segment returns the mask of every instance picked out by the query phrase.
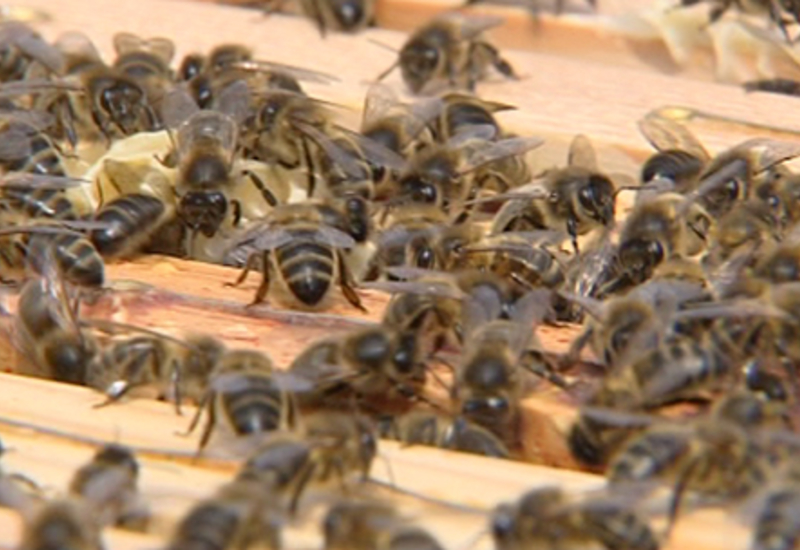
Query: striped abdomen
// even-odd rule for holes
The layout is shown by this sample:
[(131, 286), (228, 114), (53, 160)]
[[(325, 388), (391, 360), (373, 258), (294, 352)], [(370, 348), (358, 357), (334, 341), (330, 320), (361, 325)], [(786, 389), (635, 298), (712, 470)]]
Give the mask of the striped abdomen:
[(261, 433), (275, 430), (279, 428), (283, 409), (283, 398), (282, 394), (268, 374), (264, 375), (254, 374), (241, 374), (241, 387), (221, 395), (221, 403), (224, 410), (224, 415), (237, 435), (247, 435)]
[(333, 248), (317, 241), (315, 230), (300, 229), (294, 232), (294, 241), (275, 249), (276, 263), (288, 288), (294, 297), (307, 306), (317, 306), (327, 294), (332, 285), (335, 272), (335, 253)]

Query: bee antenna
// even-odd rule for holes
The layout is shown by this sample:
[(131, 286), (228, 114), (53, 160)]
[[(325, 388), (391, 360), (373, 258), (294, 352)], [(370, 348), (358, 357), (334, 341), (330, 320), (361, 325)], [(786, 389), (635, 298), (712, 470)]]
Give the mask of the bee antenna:
[[(368, 38), (368, 41), (373, 44), (385, 50), (390, 51), (394, 53), (399, 53), (399, 50), (389, 45), (379, 41), (372, 38)], [(397, 62), (393, 67), (397, 65)]]

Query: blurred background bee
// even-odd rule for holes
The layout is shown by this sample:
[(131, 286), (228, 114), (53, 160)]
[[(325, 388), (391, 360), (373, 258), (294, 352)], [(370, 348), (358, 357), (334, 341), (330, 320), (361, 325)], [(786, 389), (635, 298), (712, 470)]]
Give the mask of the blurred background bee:
[(414, 94), (429, 93), (436, 88), (447, 87), (461, 89), (474, 90), (478, 81), (486, 78), (490, 66), (506, 78), (518, 79), (511, 64), (501, 56), (500, 51), (482, 37), (485, 32), (502, 24), (502, 19), (486, 17), (472, 17), (454, 13), (449, 13), (437, 17), (413, 32), (400, 50), (398, 60), (377, 79), (381, 80), (399, 66), (404, 83)]

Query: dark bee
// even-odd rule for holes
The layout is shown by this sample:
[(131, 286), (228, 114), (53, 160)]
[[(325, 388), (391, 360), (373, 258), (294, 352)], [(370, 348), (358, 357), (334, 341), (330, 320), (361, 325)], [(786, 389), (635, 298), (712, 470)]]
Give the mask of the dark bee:
[(48, 503), (26, 523), (19, 546), (19, 550), (49, 550), (55, 548), (73, 548), (83, 550), (103, 550), (105, 547), (102, 541), (99, 528), (95, 522), (91, 511), (80, 504), (71, 500), (59, 500)]
[(278, 206), (266, 219), (247, 230), (237, 240), (228, 256), (245, 260), (247, 265), (235, 284), (239, 284), (245, 280), (249, 270), (260, 262), (262, 274), (262, 280), (253, 303), (263, 302), (271, 287), (271, 280), (276, 279), (281, 290), (277, 297), (295, 307), (318, 309), (326, 305), (334, 284), (338, 283), (346, 299), (355, 307), (363, 310), (360, 299), (354, 289), (352, 279), (343, 251), (355, 246), (355, 240), (351, 235), (332, 225), (324, 210), (314, 203), (298, 203)]
[(509, 78), (518, 78), (510, 63), (501, 57), (499, 51), (481, 36), (484, 32), (501, 24), (503, 20), (492, 18), (469, 18), (462, 15), (449, 14), (439, 17), (418, 29), (410, 36), (400, 51), (398, 61), (378, 78), (383, 78), (399, 65), (404, 82), (413, 93), (422, 93), (434, 85), (444, 83), (452, 87), (473, 90), (477, 82), (486, 77), (488, 67), (493, 67), (501, 74)]

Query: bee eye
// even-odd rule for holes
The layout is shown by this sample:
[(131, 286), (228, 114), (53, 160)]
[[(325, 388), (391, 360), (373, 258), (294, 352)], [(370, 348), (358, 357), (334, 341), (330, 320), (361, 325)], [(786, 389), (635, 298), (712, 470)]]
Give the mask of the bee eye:
[(734, 199), (737, 197), (739, 190), (739, 184), (737, 180), (729, 180), (725, 185), (725, 190), (729, 198)]
[(426, 246), (418, 250), (415, 256), (415, 263), (416, 267), (426, 269), (432, 269), (434, 265), (435, 260), (435, 256), (431, 248)]
[(597, 203), (597, 197), (595, 192), (595, 188), (591, 184), (582, 188), (579, 192), (578, 196), (580, 204), (587, 210), (592, 210), (595, 206), (596, 201)]

